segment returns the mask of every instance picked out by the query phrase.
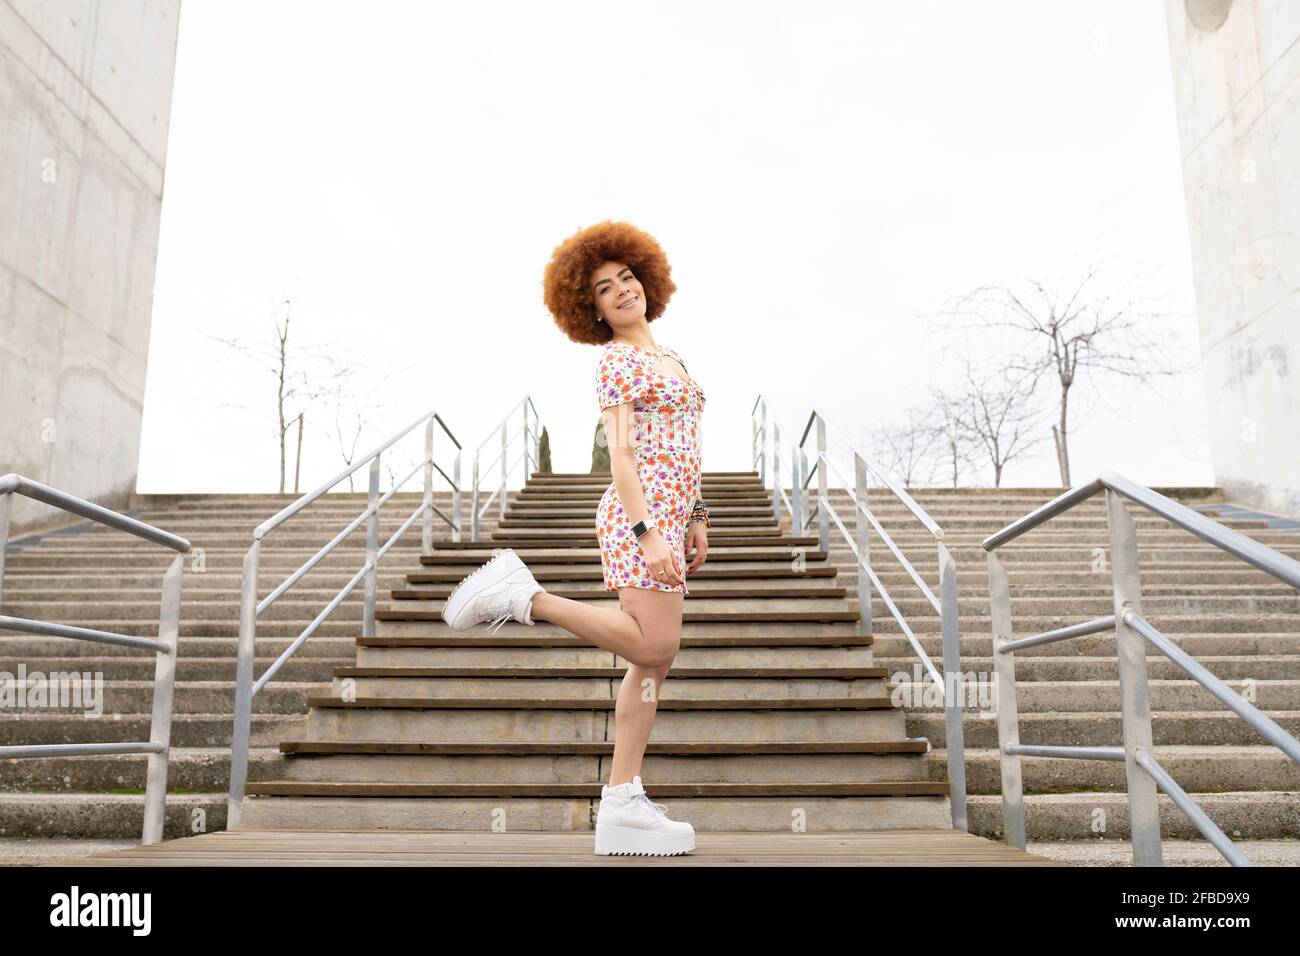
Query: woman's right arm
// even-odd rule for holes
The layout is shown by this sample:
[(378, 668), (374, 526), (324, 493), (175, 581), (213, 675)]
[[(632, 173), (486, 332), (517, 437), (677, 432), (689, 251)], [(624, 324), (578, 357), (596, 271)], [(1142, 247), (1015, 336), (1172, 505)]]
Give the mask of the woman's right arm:
[[(602, 412), (602, 421), (609, 454), (614, 483), (630, 525), (650, 518), (643, 487), (636, 464), (636, 450), (632, 440), (634, 402), (628, 402), (606, 407)], [(677, 556), (658, 528), (645, 533), (637, 540), (649, 569), (665, 568), (664, 583), (685, 587), (682, 570), (678, 565)]]

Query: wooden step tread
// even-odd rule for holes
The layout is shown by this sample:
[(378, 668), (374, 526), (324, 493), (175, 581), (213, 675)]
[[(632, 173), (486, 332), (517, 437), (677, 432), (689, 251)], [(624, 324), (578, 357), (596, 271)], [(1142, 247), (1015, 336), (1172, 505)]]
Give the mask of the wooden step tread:
[[(683, 622), (789, 622), (806, 621), (823, 622), (859, 620), (859, 613), (854, 610), (841, 610), (823, 609), (802, 611), (791, 610), (779, 611), (723, 611), (711, 612), (685, 610), (682, 617)], [(394, 622), (443, 622), (441, 611), (405, 609), (376, 610), (376, 620)], [(597, 595), (606, 600), (616, 600), (617, 594), (613, 591)]]
[[(570, 532), (557, 532), (548, 535), (528, 534), (520, 532), (508, 534), (494, 533), (477, 541), (437, 541), (434, 546), (438, 551), (473, 550), (489, 551), (495, 548), (581, 548), (598, 549), (599, 545), (594, 530), (581, 529)], [(710, 530), (710, 544), (722, 547), (766, 547), (789, 550), (794, 548), (813, 549), (820, 543), (816, 536), (791, 537), (775, 534), (752, 534), (748, 532), (721, 532)]]
[[(530, 634), (517, 637), (481, 634), (470, 632), (452, 632), (444, 635), (428, 635), (412, 636), (388, 635), (356, 638), (357, 646), (414, 648), (431, 647), (595, 647), (591, 643), (576, 635), (558, 632), (551, 636)], [(682, 635), (680, 647), (776, 647), (871, 646), (874, 639), (872, 635), (846, 633), (832, 633), (823, 635), (814, 635), (696, 636)]]
[[(615, 741), (529, 741), (525, 742), (399, 741), (353, 741), (285, 740), (280, 743), (280, 752), (304, 754), (418, 754), (453, 755), (612, 755)], [(922, 738), (871, 742), (858, 740), (827, 741), (747, 742), (649, 741), (644, 753), (655, 755), (702, 755), (863, 754), (925, 754), (930, 744)]]
[[(549, 540), (585, 537), (595, 538), (594, 521), (590, 517), (584, 520), (557, 521), (551, 526), (543, 524), (517, 524), (512, 528), (508, 521), (500, 521), (489, 539), (535, 538)], [(733, 527), (721, 527), (715, 522), (709, 530), (709, 540), (728, 541), (747, 538), (763, 541), (780, 540), (785, 532), (776, 526), (764, 527), (738, 521)]]
[[(567, 535), (594, 533), (596, 508), (569, 515), (561, 514), (558, 509), (545, 509), (545, 514), (514, 516), (508, 515), (497, 522), (493, 529), (496, 535), (532, 536)], [(745, 536), (778, 537), (787, 532), (770, 519), (765, 521), (741, 517), (729, 518), (710, 515), (709, 539)]]
[[(561, 473), (536, 470), (530, 474), (530, 480), (551, 479), (582, 479), (603, 476), (608, 477), (612, 472), (598, 471), (588, 471), (572, 473)], [(701, 472), (702, 478), (711, 478), (718, 477), (751, 479), (758, 480), (759, 472), (753, 469), (746, 470), (716, 471), (710, 470)]]
[[(720, 581), (725, 580), (831, 578), (838, 576), (838, 568), (834, 566), (811, 567), (796, 571), (784, 565), (776, 567), (765, 567), (745, 569), (713, 569), (705, 566), (690, 574), (690, 581)], [(564, 569), (548, 570), (538, 566), (529, 568), (537, 581), (603, 581), (603, 575), (599, 567), (577, 567), (572, 565)], [(407, 585), (442, 584), (457, 584), (465, 575), (460, 571), (407, 573), (406, 577)]]
[[(350, 710), (371, 709), (399, 709), (422, 710), (457, 709), (565, 710), (613, 710), (617, 702), (615, 698), (441, 697), (359, 697), (350, 701), (333, 695), (316, 696), (308, 695), (306, 702), (309, 707)], [(893, 710), (898, 708), (889, 696), (867, 697), (749, 698), (661, 698), (657, 703), (657, 711), (672, 710), (706, 711), (723, 710), (767, 711), (775, 710)]]
[[(502, 666), (479, 667), (465, 666), (440, 666), (393, 667), (348, 665), (335, 667), (333, 671), (335, 677), (415, 677), (554, 678), (621, 678), (628, 672), (626, 667), (603, 666), (577, 667), (562, 666), (552, 667)], [(890, 669), (883, 667), (679, 667), (672, 668), (670, 675), (673, 679), (882, 679), (889, 677)]]
[[(434, 565), (480, 563), (489, 559), (492, 550), (500, 545), (489, 542), (463, 542), (437, 542), (435, 553), (420, 556), (420, 563), (427, 566)], [(538, 544), (536, 548), (557, 547), (571, 552), (585, 549), (589, 551), (587, 555), (568, 553), (553, 555), (529, 554), (529, 548), (521, 546), (516, 549), (528, 564), (568, 564), (579, 563), (600, 565), (600, 551), (597, 544), (576, 542), (571, 545), (567, 543), (556, 545), (552, 543)], [(722, 552), (711, 541), (710, 553), (716, 561), (780, 562), (784, 566), (788, 566), (790, 557), (789, 548), (775, 546), (767, 550), (742, 550)], [(827, 562), (829, 552), (813, 548), (800, 552), (803, 559), (810, 564), (814, 562)], [(466, 551), (478, 551), (474, 556), (461, 553)], [(833, 565), (830, 570), (838, 570)]]
[[(799, 588), (773, 587), (748, 587), (737, 585), (719, 585), (698, 587), (695, 575), (690, 575), (689, 580), (693, 595), (718, 599), (733, 598), (750, 598), (759, 599), (792, 598), (827, 599), (844, 598), (848, 596), (848, 589), (842, 586), (824, 586)], [(442, 588), (433, 587), (420, 589), (404, 588), (389, 590), (392, 600), (446, 600), (455, 586)], [(552, 595), (577, 600), (594, 597), (609, 599), (612, 593), (602, 589), (561, 588), (546, 588)]]
[[(601, 783), (417, 784), (386, 782), (367, 783), (278, 781), (246, 783), (245, 794), (253, 796), (388, 797), (452, 797), (475, 798), (500, 797), (535, 798), (599, 798), (603, 789)], [(949, 789), (947, 782), (917, 781), (883, 781), (856, 783), (827, 783), (703, 784), (699, 783), (657, 784), (653, 787), (654, 798), (795, 797), (947, 796)]]
[[(537, 496), (519, 495), (509, 501), (505, 513), (507, 519), (513, 516), (530, 517), (548, 514), (557, 517), (587, 516), (598, 504), (602, 495), (594, 491), (590, 493), (554, 494)], [(731, 496), (713, 500), (724, 504), (710, 503), (710, 517), (730, 517), (745, 516), (759, 519), (761, 524), (776, 524), (776, 519), (772, 510), (770, 496)]]

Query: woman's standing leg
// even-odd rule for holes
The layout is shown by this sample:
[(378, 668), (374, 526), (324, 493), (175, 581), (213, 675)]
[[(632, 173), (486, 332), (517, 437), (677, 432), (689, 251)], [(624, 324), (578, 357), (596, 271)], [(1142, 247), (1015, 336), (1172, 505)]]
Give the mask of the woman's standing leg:
[(663, 683), (679, 648), (682, 627), (683, 593), (628, 587), (619, 589), (620, 601), (640, 626), (643, 634), (651, 636), (656, 646), (671, 653), (667, 663), (652, 668), (631, 664), (621, 684), (615, 707), (615, 745), (609, 783), (612, 787), (630, 781), (640, 773), (645, 750), (653, 728)]

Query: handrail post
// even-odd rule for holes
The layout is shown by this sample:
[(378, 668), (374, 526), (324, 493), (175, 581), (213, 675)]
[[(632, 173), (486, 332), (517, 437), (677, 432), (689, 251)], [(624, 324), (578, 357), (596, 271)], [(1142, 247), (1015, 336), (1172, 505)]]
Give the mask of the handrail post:
[(792, 457), (792, 483), (793, 487), (792, 502), (791, 532), (793, 537), (797, 537), (801, 534), (803, 521), (802, 516), (803, 509), (802, 505), (803, 485), (804, 477), (802, 467), (804, 456), (801, 448), (793, 446)]
[(529, 428), (530, 418), (527, 395), (522, 403), (523, 423), (521, 433), (521, 454), (523, 466), (523, 477), (525, 482), (530, 474), (531, 438), (531, 433)]
[(544, 427), (535, 408), (534, 411), (533, 457), (533, 470), (540, 471), (540, 441), (543, 428)]
[(248, 766), (251, 730), (252, 693), (257, 615), (260, 539), (256, 539), (245, 556), (242, 574), (240, 623), (235, 682), (234, 720), (230, 763), (230, 781), (227, 810), (227, 829), (233, 829), (239, 824)]
[(535, 413), (532, 417), (532, 425), (530, 429), (530, 403), (525, 395), (524, 411), (525, 415), (524, 439), (525, 465), (522, 478), (525, 483), (538, 466), (540, 431)]
[(476, 450), (472, 469), (473, 481), (471, 495), (471, 542), (478, 542), (478, 530), (479, 508), (478, 504), (480, 476), (480, 452)]
[(459, 543), (462, 539), (462, 505), (461, 472), (462, 451), (459, 447), (454, 460), (452, 501), (454, 526), (452, 532), (452, 540)]
[(1113, 586), (1113, 594), (1130, 829), (1134, 866), (1162, 866), (1162, 852), (1157, 783), (1136, 761), (1136, 751), (1153, 752), (1145, 640), (1123, 620), (1127, 610), (1141, 614), (1141, 596), (1135, 523), (1118, 494), (1107, 487), (1106, 501)]
[[(760, 483), (766, 485), (767, 433), (767, 406), (765, 401), (761, 404), (759, 420), (754, 436), (754, 455), (758, 458)], [(762, 451), (760, 456), (758, 447), (761, 434)]]
[(945, 707), (945, 738), (952, 824), (954, 829), (968, 833), (964, 752), (964, 738), (962, 690), (964, 686), (960, 655), (957, 573), (954, 559), (941, 541), (937, 544), (939, 569), (942, 643), (942, 660), (945, 683), (944, 693)]
[(157, 843), (163, 839), (176, 670), (177, 666), (179, 626), (184, 555), (177, 553), (163, 578), (160, 611), (159, 640), (168, 646), (169, 652), (155, 654), (156, 659), (150, 742), (162, 745), (162, 752), (150, 753), (147, 768), (144, 819), (142, 846)]
[(772, 471), (773, 483), (771, 496), (773, 516), (779, 527), (780, 521), (780, 482), (779, 463), (778, 458), (780, 443), (780, 437), (779, 424), (774, 422), (772, 447), (773, 463)]
[(819, 551), (829, 551), (829, 516), (826, 504), (828, 500), (828, 488), (826, 456), (826, 430), (824, 417), (817, 413), (816, 420), (816, 435), (818, 458), (818, 523)]
[(869, 545), (869, 524), (863, 509), (867, 508), (867, 491), (866, 464), (861, 455), (855, 452), (854, 456), (855, 468), (855, 492), (860, 506), (855, 508), (855, 542), (858, 552), (860, 564), (856, 571), (861, 630), (862, 635), (873, 635), (872, 596), (870, 578), (863, 570), (871, 568)]
[(369, 472), (368, 507), (371, 511), (366, 524), (366, 559), (368, 567), (364, 580), (363, 637), (375, 637), (375, 610), (377, 594), (377, 575), (379, 524), (379, 510), (377, 506), (379, 495), (381, 455), (376, 455), (371, 464)]
[(424, 511), (422, 524), (421, 553), (425, 555), (432, 553), (433, 529), (433, 480), (434, 418), (431, 416), (426, 426), (425, 432), (423, 473), (424, 480), (423, 503)]
[(2, 599), (3, 592), (5, 565), (5, 555), (11, 522), (13, 492), (8, 492), (0, 495), (0, 599)]
[(1008, 576), (995, 550), (989, 550), (988, 556), (992, 649), (992, 656), (997, 684), (997, 723), (1004, 834), (1008, 845), (1025, 851), (1026, 842), (1022, 769), (1020, 755), (1008, 753), (1008, 748), (1019, 745), (1018, 718), (1014, 654), (1000, 651), (1001, 644), (1013, 640)]
[(501, 473), (500, 496), (498, 507), (498, 522), (505, 520), (508, 474), (509, 470), (508, 451), (509, 438), (508, 433), (508, 416), (501, 426)]

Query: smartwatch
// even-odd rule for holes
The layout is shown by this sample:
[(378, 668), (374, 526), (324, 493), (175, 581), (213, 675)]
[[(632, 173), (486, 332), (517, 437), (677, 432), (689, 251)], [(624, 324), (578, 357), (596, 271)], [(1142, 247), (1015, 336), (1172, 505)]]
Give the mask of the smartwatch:
[(632, 526), (632, 530), (635, 536), (639, 539), (649, 530), (655, 529), (655, 525), (642, 519)]

